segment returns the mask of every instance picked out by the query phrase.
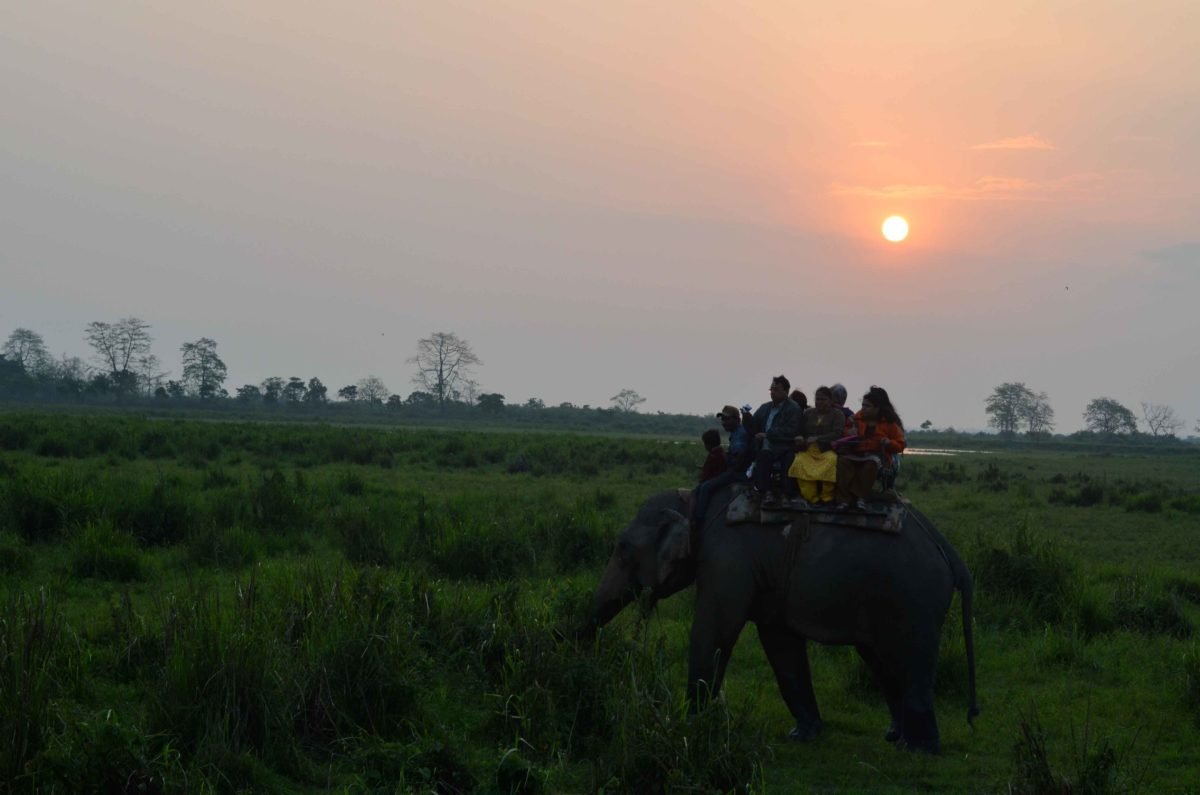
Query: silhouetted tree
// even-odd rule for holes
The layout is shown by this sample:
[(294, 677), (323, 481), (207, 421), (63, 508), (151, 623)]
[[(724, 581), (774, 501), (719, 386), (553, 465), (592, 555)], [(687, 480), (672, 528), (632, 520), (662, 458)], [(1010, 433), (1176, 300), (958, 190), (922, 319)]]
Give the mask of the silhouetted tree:
[(403, 400), (398, 394), (392, 393), (387, 399), (385, 405), (390, 410), (399, 410), (403, 405)]
[(373, 405), (381, 405), (386, 399), (390, 392), (382, 380), (378, 376), (370, 375), (360, 380), (357, 384), (357, 392), (359, 400), (367, 402)]
[(433, 395), (427, 392), (418, 390), (411, 393), (405, 400), (405, 405), (412, 407), (425, 408), (436, 406), (437, 402)]
[(246, 384), (236, 390), (236, 397), (238, 401), (246, 403), (253, 402), (261, 402), (262, 398), (262, 393), (257, 385)]
[(1134, 415), (1127, 407), (1112, 398), (1097, 398), (1089, 402), (1083, 415), (1087, 429), (1098, 433), (1107, 434), (1131, 433), (1136, 432), (1136, 419)]
[(933, 423), (928, 419), (920, 424), (920, 429), (924, 431), (930, 431), (933, 427)]
[(46, 349), (43, 338), (37, 333), (31, 330), (23, 328), (17, 328), (10, 335), (0, 350), (9, 362), (16, 362), (27, 376), (39, 377), (45, 374), (52, 361)]
[(1152, 435), (1156, 437), (1161, 435), (1174, 436), (1186, 423), (1177, 416), (1172, 408), (1165, 405), (1142, 402), (1141, 407), (1145, 424)]
[(269, 377), (261, 383), (262, 396), (263, 402), (269, 404), (277, 404), (282, 396), (284, 385), (283, 377)]
[(489, 414), (498, 414), (502, 412), (504, 408), (504, 395), (497, 393), (486, 393), (479, 395), (477, 402), (482, 411)]
[(182, 358), (182, 382), (191, 392), (203, 400), (209, 400), (217, 396), (222, 388), (227, 375), (227, 367), (216, 352), (217, 343), (209, 338), (202, 338), (194, 342), (185, 343), (181, 348)]
[(168, 397), (174, 399), (183, 399), (187, 393), (185, 386), (180, 381), (174, 380), (168, 380), (165, 387), (158, 387), (155, 389), (163, 389)]
[(1032, 392), (1021, 382), (1007, 382), (996, 387), (993, 392), (985, 401), (985, 411), (989, 416), (989, 425), (996, 428), (1001, 434), (1012, 434), (1016, 432), (1025, 405), (1032, 397)]
[(624, 412), (636, 412), (637, 406), (646, 401), (637, 392), (631, 389), (623, 389), (616, 395), (609, 399), (616, 410)]
[(138, 380), (136, 372), (138, 362), (150, 356), (151, 337), (149, 333), (149, 324), (135, 317), (128, 317), (113, 323), (94, 321), (86, 326), (85, 339), (95, 350), (95, 360), (108, 379), (108, 390), (120, 396), (132, 394), (136, 391)]
[(54, 361), (50, 368), (50, 376), (53, 380), (58, 393), (65, 396), (77, 397), (86, 391), (88, 376), (88, 368), (80, 357), (69, 357), (64, 353), (61, 359)]
[(0, 354), (0, 395), (18, 396), (27, 393), (33, 386), (32, 380), (20, 361), (8, 358), (7, 354)]
[(141, 393), (147, 396), (151, 395), (157, 387), (161, 386), (169, 372), (163, 369), (160, 361), (156, 355), (149, 353), (139, 357), (136, 361), (133, 369), (135, 389), (140, 389)]
[(290, 405), (297, 405), (304, 399), (306, 389), (305, 382), (300, 377), (290, 377), (287, 383), (282, 390), (283, 399)]
[(542, 399), (535, 397), (530, 397), (523, 406), (528, 409), (543, 409), (546, 407), (545, 403)]
[(327, 389), (318, 377), (314, 377), (309, 380), (304, 398), (305, 402), (313, 404), (325, 404), (327, 401)]
[(353, 403), (357, 401), (358, 397), (358, 387), (355, 385), (348, 385), (338, 390), (338, 397), (344, 401)]
[(1031, 435), (1048, 433), (1053, 430), (1055, 413), (1049, 403), (1049, 399), (1046, 392), (1032, 393), (1032, 397), (1023, 408), (1021, 416), (1026, 428), (1027, 433)]
[(459, 390), (461, 382), (469, 379), (472, 367), (481, 363), (468, 342), (459, 338), (455, 333), (435, 332), (430, 337), (418, 340), (418, 353), (408, 361), (417, 366), (417, 373), (413, 379), (413, 383), (432, 394), (440, 407), (444, 407)]

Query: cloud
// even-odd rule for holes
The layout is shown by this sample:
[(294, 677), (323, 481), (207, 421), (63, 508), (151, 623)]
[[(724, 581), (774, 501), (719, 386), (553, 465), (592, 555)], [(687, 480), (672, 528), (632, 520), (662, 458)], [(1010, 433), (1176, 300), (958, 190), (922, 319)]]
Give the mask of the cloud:
[(861, 148), (883, 148), (893, 146), (890, 142), (875, 140), (865, 140), (863, 141), (859, 141), (851, 144), (852, 147)]
[(906, 200), (938, 199), (956, 201), (1043, 201), (1066, 198), (1086, 198), (1104, 178), (1100, 174), (1082, 173), (1051, 180), (1035, 181), (1019, 177), (985, 176), (966, 186), (899, 184), (875, 187), (869, 186), (834, 184), (829, 195)]
[(1054, 145), (1037, 135), (1023, 135), (980, 144), (973, 145), (969, 149), (978, 150), (1051, 150), (1056, 149)]

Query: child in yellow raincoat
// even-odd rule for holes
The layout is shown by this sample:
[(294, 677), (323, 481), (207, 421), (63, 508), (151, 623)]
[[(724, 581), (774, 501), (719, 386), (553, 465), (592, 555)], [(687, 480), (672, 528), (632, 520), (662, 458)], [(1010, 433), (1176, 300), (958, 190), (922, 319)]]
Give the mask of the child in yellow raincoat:
[(815, 405), (804, 413), (803, 435), (796, 438), (797, 453), (787, 474), (797, 479), (803, 499), (811, 504), (832, 503), (834, 499), (838, 457), (830, 448), (830, 443), (846, 434), (847, 420), (842, 411), (833, 404), (831, 389), (821, 385), (814, 394)]

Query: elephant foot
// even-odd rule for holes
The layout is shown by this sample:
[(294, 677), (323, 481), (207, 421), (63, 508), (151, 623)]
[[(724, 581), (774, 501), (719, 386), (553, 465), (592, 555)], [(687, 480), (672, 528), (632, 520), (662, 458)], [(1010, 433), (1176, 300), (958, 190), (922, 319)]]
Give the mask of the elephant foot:
[(803, 722), (798, 721), (795, 727), (791, 730), (787, 736), (788, 740), (799, 742), (806, 742), (817, 738), (820, 734), (824, 724), (819, 720)]
[(940, 755), (940, 744), (937, 740), (924, 744), (919, 744), (909, 741), (907, 738), (899, 737), (894, 746), (899, 750), (928, 754), (929, 755)]
[(905, 711), (900, 721), (893, 721), (893, 728), (899, 727), (900, 736), (896, 741), (896, 747), (905, 750), (930, 754), (938, 754), (940, 750), (940, 734), (938, 730), (936, 719), (932, 711)]

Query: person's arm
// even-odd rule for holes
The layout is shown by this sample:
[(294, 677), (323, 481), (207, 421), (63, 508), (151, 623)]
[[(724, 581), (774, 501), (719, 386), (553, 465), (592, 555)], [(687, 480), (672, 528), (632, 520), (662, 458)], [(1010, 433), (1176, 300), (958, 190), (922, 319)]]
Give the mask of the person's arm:
[[(827, 449), (828, 444), (834, 440), (846, 434), (845, 429), (844, 415), (838, 409), (832, 409), (822, 417), (814, 409), (810, 409), (805, 419), (805, 429), (808, 444), (815, 442)], [(824, 419), (818, 428), (818, 419)]]
[(789, 401), (782, 407), (766, 437), (771, 444), (773, 449), (785, 447), (790, 449), (794, 443), (794, 439), (802, 431), (802, 419), (799, 406), (793, 402)]
[(887, 443), (884, 449), (890, 454), (896, 454), (904, 451), (906, 447), (906, 438), (903, 430), (899, 425), (892, 423), (887, 423), (885, 439)]

